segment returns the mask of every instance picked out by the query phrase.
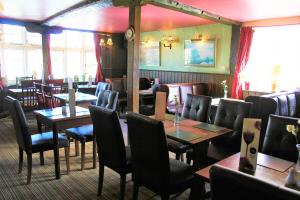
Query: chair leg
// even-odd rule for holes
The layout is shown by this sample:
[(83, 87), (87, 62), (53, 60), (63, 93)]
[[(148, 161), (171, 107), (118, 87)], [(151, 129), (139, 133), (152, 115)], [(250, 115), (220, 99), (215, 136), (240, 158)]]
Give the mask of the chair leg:
[(81, 142), (81, 170), (85, 169), (84, 168), (85, 162), (85, 142)]
[(180, 154), (180, 161), (184, 162), (184, 158), (183, 154)]
[(100, 163), (99, 170), (99, 176), (98, 191), (98, 196), (100, 196), (102, 192), (103, 183), (104, 175), (104, 165), (101, 165)]
[(125, 193), (126, 179), (126, 174), (122, 174), (120, 178), (121, 178), (120, 183), (120, 200), (123, 200), (124, 198)]
[(97, 147), (96, 149), (97, 145), (95, 139), (93, 141), (93, 168), (96, 168), (97, 164), (96, 164), (97, 150), (96, 151)]
[(30, 184), (31, 182), (32, 165), (32, 152), (30, 151), (31, 152), (27, 152), (27, 184)]
[(40, 165), (44, 165), (44, 155), (42, 150), (40, 153)]
[(75, 156), (78, 156), (79, 154), (79, 142), (76, 140), (74, 140), (75, 146)]
[(64, 148), (65, 152), (66, 162), (67, 174), (69, 174), (70, 168), (69, 156), (70, 154), (70, 147), (66, 147)]
[(180, 158), (181, 153), (180, 155), (180, 153), (176, 153), (176, 160), (179, 160)]
[(138, 199), (139, 185), (134, 182), (133, 189), (133, 200), (138, 200)]
[(23, 151), (20, 147), (19, 149), (19, 166), (18, 173), (21, 173), (22, 172), (23, 160)]

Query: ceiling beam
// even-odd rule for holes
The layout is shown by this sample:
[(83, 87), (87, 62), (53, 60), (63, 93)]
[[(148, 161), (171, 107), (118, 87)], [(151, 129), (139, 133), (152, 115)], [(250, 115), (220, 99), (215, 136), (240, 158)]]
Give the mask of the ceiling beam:
[(200, 9), (178, 2), (174, 0), (141, 0), (141, 4), (149, 4), (157, 6), (180, 12), (191, 15), (203, 18), (219, 23), (231, 25), (241, 25), (241, 22), (236, 21), (220, 16), (204, 10)]
[(82, 12), (89, 12), (92, 10), (105, 8), (112, 7), (113, 5), (113, 1), (115, 0), (85, 0), (68, 8), (57, 13), (49, 17), (41, 23), (44, 25), (51, 26), (55, 26), (59, 24), (64, 18), (69, 17), (80, 15), (82, 15)]

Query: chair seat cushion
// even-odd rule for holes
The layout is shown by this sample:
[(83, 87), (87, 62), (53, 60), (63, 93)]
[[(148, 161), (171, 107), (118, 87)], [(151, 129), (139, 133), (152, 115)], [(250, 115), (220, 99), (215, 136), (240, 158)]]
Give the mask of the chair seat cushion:
[[(53, 149), (53, 132), (45, 132), (43, 133), (42, 133), (31, 135), (32, 143), (32, 152), (46, 151), (52, 149)], [(66, 147), (70, 146), (69, 145), (69, 142), (66, 136), (63, 135), (59, 133), (58, 136), (58, 144), (59, 148)]]
[(75, 140), (79, 140), (81, 142), (92, 141), (93, 139), (93, 126), (91, 123), (90, 125), (86, 125), (72, 128), (70, 128), (66, 130), (66, 134), (67, 136), (75, 139)]
[(167, 138), (167, 140), (168, 150), (172, 152), (177, 154), (177, 153), (181, 154), (187, 152), (185, 151), (191, 147), (188, 145), (186, 145), (180, 142)]
[(187, 188), (191, 185), (194, 178), (194, 171), (192, 167), (192, 166), (174, 159), (169, 159), (170, 167), (170, 184), (169, 188), (170, 192), (175, 191), (179, 191), (181, 187), (182, 189)]

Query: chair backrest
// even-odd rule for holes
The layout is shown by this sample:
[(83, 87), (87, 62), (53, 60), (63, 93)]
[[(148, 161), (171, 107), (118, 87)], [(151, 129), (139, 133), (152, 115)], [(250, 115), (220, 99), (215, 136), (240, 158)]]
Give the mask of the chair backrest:
[(245, 100), (246, 102), (250, 102), (253, 103), (252, 108), (251, 106), (250, 117), (253, 118), (259, 118), (262, 120), (261, 123), (260, 137), (259, 146), (259, 151), (261, 151), (261, 150), (265, 136), (265, 134), (268, 122), (269, 116), (271, 114), (275, 114), (276, 110), (277, 104), (275, 100), (271, 98), (262, 97), (258, 96), (247, 96)]
[(208, 121), (208, 118), (210, 113), (210, 109), (211, 105), (212, 97), (201, 95), (197, 95), (187, 94), (187, 97), (183, 107), (182, 113), (182, 117), (195, 120), (197, 121), (206, 122)]
[(145, 90), (150, 88), (151, 87), (151, 83), (149, 78), (141, 77), (139, 80), (139, 90)]
[(110, 86), (110, 84), (105, 82), (99, 82), (97, 85), (95, 93), (95, 96), (98, 97), (98, 96), (100, 93), (100, 92), (104, 90), (108, 90)]
[(117, 100), (118, 102), (118, 97), (119, 93), (115, 91), (107, 90), (102, 90), (99, 94), (96, 103), (96, 105), (102, 107), (113, 110), (116, 110)]
[(104, 108), (96, 106), (90, 106), (89, 108), (93, 124), (93, 131), (97, 141), (98, 146), (99, 160), (100, 164), (107, 166), (116, 171), (120, 173), (124, 172), (126, 165), (126, 154), (124, 141), (118, 117), (116, 112), (109, 109)]
[(215, 118), (214, 123), (216, 125), (228, 128), (233, 130), (232, 134), (226, 135), (226, 137), (218, 138), (214, 140), (213, 139), (213, 143), (217, 143), (223, 146), (229, 147), (232, 151), (232, 153), (237, 152), (240, 150), (241, 138), (242, 134), (243, 122), (244, 118), (245, 118), (249, 117), (250, 111), (252, 105), (253, 104), (249, 102), (245, 102), (234, 100), (224, 99), (220, 99), (220, 101), (217, 109)]
[(298, 152), (296, 146), (296, 139), (294, 135), (286, 131), (286, 125), (290, 124), (297, 125), (299, 125), (297, 123), (298, 119), (289, 117), (273, 115), (270, 115), (269, 118), (268, 125), (266, 131), (265, 138), (262, 149), (262, 152), (266, 154), (284, 159), (294, 162), (296, 162), (298, 157)]
[(8, 95), (5, 99), (6, 102), (9, 108), (9, 112), (13, 121), (16, 136), (19, 147), (25, 150), (27, 150), (31, 148), (32, 143), (30, 134), (29, 129), (26, 118), (21, 105), (19, 101), (9, 96)]
[(156, 191), (164, 191), (169, 183), (170, 172), (169, 165), (169, 158), (167, 145), (165, 133), (163, 123), (140, 114), (134, 113), (129, 113), (127, 116), (128, 130), (128, 134), (131, 148), (132, 156), (133, 178), (138, 184), (143, 185), (152, 189)]
[(262, 199), (283, 200), (287, 199), (292, 200), (300, 199), (300, 192), (286, 187), (280, 187), (264, 181), (254, 177), (256, 176), (249, 175), (242, 172), (236, 171), (216, 165), (210, 169), (211, 197), (212, 200), (222, 200), (226, 199), (239, 200), (241, 199), (246, 200)]

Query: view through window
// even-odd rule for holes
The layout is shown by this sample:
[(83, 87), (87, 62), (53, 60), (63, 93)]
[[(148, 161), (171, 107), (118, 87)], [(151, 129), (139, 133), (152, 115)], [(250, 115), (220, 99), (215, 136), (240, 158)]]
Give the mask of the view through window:
[(291, 25), (289, 26), (263, 27), (255, 28), (250, 54), (249, 60), (244, 71), (242, 73), (240, 78), (244, 81), (250, 82), (250, 90), (259, 91), (264, 91), (268, 92), (273, 90), (278, 91), (288, 90), (300, 88), (300, 79), (297, 77), (300, 73), (300, 32), (300, 25)]
[[(41, 34), (27, 32), (25, 28), (21, 26), (9, 25), (2, 24), (4, 25), (0, 25), (0, 29), (2, 29), (2, 38), (0, 42), (1, 47), (0, 52), (1, 73), (7, 80), (9, 84), (14, 84), (16, 80), (16, 77), (29, 76), (35, 75), (37, 79), (41, 79), (43, 75), (42, 39)], [(73, 78), (76, 74), (79, 78), (79, 80), (87, 80), (89, 75), (95, 77), (96, 73), (97, 63), (95, 55), (93, 33), (89, 33), (74, 31), (64, 31), (60, 34), (51, 34), (51, 40), (50, 44), (51, 48), (51, 55), (52, 71), (55, 78), (62, 78), (69, 77)]]

